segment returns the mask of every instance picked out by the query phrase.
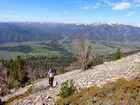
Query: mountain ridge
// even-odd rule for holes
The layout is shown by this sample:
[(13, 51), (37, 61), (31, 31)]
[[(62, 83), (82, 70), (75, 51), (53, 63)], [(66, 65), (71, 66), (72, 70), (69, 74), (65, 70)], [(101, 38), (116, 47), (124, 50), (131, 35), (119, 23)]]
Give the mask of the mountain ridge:
[(0, 24), (0, 43), (17, 42), (35, 41), (48, 40), (59, 40), (65, 38), (63, 37), (67, 37), (71, 39), (75, 39), (78, 35), (88, 34), (87, 35), (90, 40), (97, 41), (109, 41), (124, 42), (129, 41), (136, 42), (140, 42), (140, 27), (137, 26), (127, 25), (116, 23), (118, 24), (112, 23), (92, 23), (88, 24), (80, 23), (54, 23), (46, 22), (42, 23), (38, 22), (3, 22), (1, 23)]

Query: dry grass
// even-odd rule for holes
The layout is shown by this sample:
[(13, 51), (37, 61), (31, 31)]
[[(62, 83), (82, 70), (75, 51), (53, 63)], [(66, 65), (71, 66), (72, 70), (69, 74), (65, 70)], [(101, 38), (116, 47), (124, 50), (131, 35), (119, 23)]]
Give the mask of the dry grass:
[(19, 94), (21, 95), (14, 96), (8, 99), (5, 105), (12, 105), (10, 104), (16, 100), (19, 100), (29, 96), (29, 94), (25, 93), (23, 94)]
[(109, 82), (102, 88), (95, 87), (91, 87), (86, 89), (81, 90), (80, 92), (74, 95), (64, 99), (57, 100), (56, 105), (94, 105), (92, 104), (97, 105), (140, 105), (140, 78), (136, 78), (138, 79), (133, 79), (129, 81), (128, 81), (124, 79), (119, 79), (115, 82)]

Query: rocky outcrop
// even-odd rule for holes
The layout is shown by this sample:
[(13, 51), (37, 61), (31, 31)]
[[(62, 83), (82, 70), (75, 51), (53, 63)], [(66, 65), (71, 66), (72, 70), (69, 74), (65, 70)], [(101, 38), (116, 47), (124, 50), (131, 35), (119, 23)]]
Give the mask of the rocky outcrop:
[[(66, 74), (63, 74), (55, 76), (55, 81), (54, 83), (58, 84), (51, 91), (47, 89), (38, 93), (33, 94), (26, 98), (14, 102), (13, 105), (54, 105), (57, 95), (57, 93), (60, 91), (60, 87), (61, 85), (64, 81), (73, 79), (75, 83), (76, 86), (80, 88), (86, 88), (92, 86), (99, 86), (99, 87), (103, 86), (106, 82), (110, 81), (114, 81), (119, 78), (124, 78), (129, 79), (134, 78), (140, 76), (140, 69), (139, 71), (140, 65), (140, 53), (138, 53), (131, 56), (125, 57), (119, 60), (110, 62), (105, 62), (104, 64), (96, 66), (91, 69), (85, 71), (77, 70), (65, 73)], [(39, 80), (34, 83), (35, 88), (36, 87), (38, 87), (42, 86), (47, 87), (48, 81), (48, 80), (46, 77), (45, 79)], [(19, 90), (19, 91), (14, 94), (18, 94), (23, 93), (32, 85), (28, 85), (30, 86), (20, 89)], [(11, 96), (3, 97), (3, 101), (5, 98), (5, 100), (12, 96), (11, 94)]]

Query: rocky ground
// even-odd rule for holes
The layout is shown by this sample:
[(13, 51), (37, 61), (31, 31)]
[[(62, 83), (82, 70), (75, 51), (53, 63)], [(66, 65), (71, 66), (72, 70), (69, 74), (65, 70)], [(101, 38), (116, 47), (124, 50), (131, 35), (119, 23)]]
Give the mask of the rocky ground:
[[(92, 86), (97, 86), (101, 87), (102, 86), (108, 81), (114, 81), (119, 78), (123, 78), (130, 79), (135, 77), (139, 77), (140, 79), (140, 69), (139, 71), (140, 65), (140, 53), (138, 53), (131, 56), (125, 57), (119, 60), (110, 62), (105, 62), (104, 64), (96, 66), (91, 69), (85, 71), (77, 70), (72, 71), (67, 73), (55, 76), (55, 83), (56, 87), (52, 89), (54, 90), (50, 90), (47, 88), (48, 82), (48, 78), (36, 81), (33, 85), (35, 87), (46, 87), (43, 91), (33, 94), (25, 98), (14, 102), (12, 105), (54, 105), (54, 104), (58, 97), (57, 96), (58, 92), (59, 94), (61, 84), (67, 80), (71, 80), (72, 78), (75, 82), (75, 85), (80, 88), (86, 88)], [(13, 94), (2, 98), (2, 100), (6, 100), (12, 96), (23, 93), (28, 89), (31, 85), (28, 86), (20, 89), (16, 92)]]

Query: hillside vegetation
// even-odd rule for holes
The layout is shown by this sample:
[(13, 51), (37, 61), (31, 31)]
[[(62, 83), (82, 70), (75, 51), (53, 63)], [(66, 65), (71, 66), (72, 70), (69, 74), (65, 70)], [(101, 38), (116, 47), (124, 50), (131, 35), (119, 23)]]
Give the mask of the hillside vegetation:
[(88, 88), (83, 89), (78, 93), (71, 96), (67, 98), (61, 99), (56, 102), (56, 105), (140, 105), (140, 78), (133, 79), (128, 81), (120, 78), (115, 82), (109, 82), (107, 83), (101, 88), (93, 86)]

